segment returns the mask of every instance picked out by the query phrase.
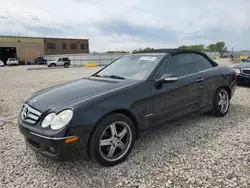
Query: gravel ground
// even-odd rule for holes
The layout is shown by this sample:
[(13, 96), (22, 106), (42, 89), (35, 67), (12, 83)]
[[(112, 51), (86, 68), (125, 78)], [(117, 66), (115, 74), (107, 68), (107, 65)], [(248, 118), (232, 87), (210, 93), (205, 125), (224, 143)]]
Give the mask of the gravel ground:
[(65, 81), (76, 79), (89, 74), (97, 70), (97, 68), (77, 68), (46, 70), (32, 70), (26, 71), (27, 67), (8, 67), (0, 68), (0, 76), (1, 76), (0, 87), (0, 187), (76, 187), (105, 187), (109, 188), (114, 187), (193, 187), (250, 187), (250, 104), (249, 100), (250, 92), (250, 88), (244, 87), (238, 87), (235, 95), (231, 102), (231, 107), (227, 116), (223, 118), (215, 118), (211, 116), (187, 117), (170, 125), (156, 130), (151, 133), (146, 135), (138, 140), (129, 158), (123, 163), (111, 168), (104, 168), (92, 163), (89, 161), (84, 161), (59, 163), (48, 160), (35, 153), (25, 145), (23, 137), (19, 132), (16, 117), (24, 100), (28, 98), (32, 93), (40, 89)]

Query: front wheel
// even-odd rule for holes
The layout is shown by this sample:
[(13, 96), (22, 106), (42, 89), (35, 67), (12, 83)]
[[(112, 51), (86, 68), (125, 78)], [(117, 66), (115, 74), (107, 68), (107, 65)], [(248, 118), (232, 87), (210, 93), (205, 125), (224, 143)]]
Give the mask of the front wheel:
[(214, 97), (213, 98), (213, 115), (218, 117), (222, 117), (226, 115), (228, 112), (230, 105), (230, 98), (228, 90), (225, 88), (219, 88), (215, 93)]
[(124, 115), (119, 113), (115, 113), (110, 115), (109, 115), (99, 122), (92, 134), (90, 139), (89, 148), (89, 153), (92, 160), (97, 162), (101, 165), (106, 167), (113, 166), (122, 162), (123, 162), (130, 153), (133, 147), (135, 139), (135, 128), (131, 119)]

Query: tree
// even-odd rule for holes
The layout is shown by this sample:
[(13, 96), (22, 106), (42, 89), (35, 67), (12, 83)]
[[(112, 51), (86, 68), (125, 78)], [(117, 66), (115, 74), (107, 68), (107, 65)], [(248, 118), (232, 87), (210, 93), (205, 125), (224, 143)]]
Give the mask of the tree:
[(211, 52), (216, 52), (217, 50), (217, 48), (215, 44), (211, 44), (207, 46), (207, 50)]
[(202, 44), (198, 45), (188, 45), (190, 46), (185, 45), (178, 47), (180, 49), (195, 50), (201, 51), (205, 52), (203, 51), (218, 52), (223, 53), (228, 52), (227, 47), (225, 47), (225, 42), (221, 41), (218, 42), (214, 44), (209, 44), (206, 48), (206, 46)]
[(154, 50), (154, 48), (147, 47), (145, 48), (139, 48), (132, 50), (132, 53), (144, 52), (152, 50)]
[(205, 45), (201, 44), (199, 45), (192, 45), (188, 46), (184, 45), (177, 48), (181, 49), (192, 50), (205, 51), (206, 50)]
[(129, 53), (129, 51), (125, 51), (121, 50), (122, 51), (108, 51), (104, 53)]
[(221, 53), (225, 53), (227, 51), (227, 47), (225, 47), (225, 43), (221, 41), (219, 42), (218, 42), (214, 45), (216, 45), (217, 52), (218, 51)]

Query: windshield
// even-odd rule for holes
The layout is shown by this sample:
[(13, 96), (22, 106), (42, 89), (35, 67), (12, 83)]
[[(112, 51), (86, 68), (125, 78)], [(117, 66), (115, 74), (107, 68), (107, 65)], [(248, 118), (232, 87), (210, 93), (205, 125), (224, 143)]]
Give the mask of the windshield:
[(14, 58), (10, 58), (9, 61), (16, 61), (16, 59)]
[(143, 80), (146, 76), (150, 74), (150, 73), (155, 67), (163, 56), (164, 55), (150, 55), (134, 54), (132, 55), (127, 55), (122, 57), (111, 64), (94, 76), (107, 77), (115, 78), (120, 79), (126, 79)]

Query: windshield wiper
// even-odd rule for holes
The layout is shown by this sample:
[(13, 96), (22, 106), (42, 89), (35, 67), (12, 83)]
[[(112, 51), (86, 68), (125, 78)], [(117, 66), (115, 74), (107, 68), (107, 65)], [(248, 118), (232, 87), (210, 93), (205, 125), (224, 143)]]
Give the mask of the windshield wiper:
[(96, 74), (95, 74), (91, 76), (98, 77), (102, 77), (100, 75)]
[(102, 77), (106, 77), (116, 79), (120, 79), (124, 80), (125, 78), (120, 76), (114, 75), (102, 75)]

